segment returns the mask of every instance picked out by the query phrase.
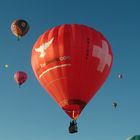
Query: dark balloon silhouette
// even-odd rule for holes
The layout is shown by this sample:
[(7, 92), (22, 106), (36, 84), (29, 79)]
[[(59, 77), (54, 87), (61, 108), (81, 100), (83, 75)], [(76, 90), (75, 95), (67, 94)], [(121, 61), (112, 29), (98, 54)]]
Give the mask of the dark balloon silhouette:
[(118, 104), (116, 103), (118, 102), (113, 102), (112, 105), (115, 109), (116, 108)]
[(121, 79), (123, 78), (123, 75), (122, 74), (118, 74), (118, 78)]
[(30, 27), (29, 26), (28, 22), (22, 19), (18, 19), (14, 21), (13, 21), (11, 25), (11, 30), (13, 34), (18, 38), (16, 39), (19, 39), (27, 33)]

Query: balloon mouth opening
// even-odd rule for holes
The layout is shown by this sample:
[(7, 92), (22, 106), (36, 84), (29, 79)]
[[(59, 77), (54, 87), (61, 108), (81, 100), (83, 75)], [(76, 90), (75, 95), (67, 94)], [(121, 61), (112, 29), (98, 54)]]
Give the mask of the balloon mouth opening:
[(76, 120), (79, 116), (82, 110), (79, 105), (67, 105), (63, 107), (63, 109), (72, 119)]
[(69, 117), (75, 120), (78, 118), (81, 112), (85, 106), (87, 104), (83, 101), (79, 100), (63, 100), (65, 101), (61, 102), (62, 109), (69, 115), (67, 116), (71, 116)]

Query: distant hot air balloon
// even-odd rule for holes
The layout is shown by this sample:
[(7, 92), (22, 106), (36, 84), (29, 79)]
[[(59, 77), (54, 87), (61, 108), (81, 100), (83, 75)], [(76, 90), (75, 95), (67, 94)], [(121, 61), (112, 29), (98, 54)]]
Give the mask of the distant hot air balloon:
[(9, 67), (8, 64), (5, 64), (5, 68), (8, 68)]
[(23, 84), (27, 79), (27, 74), (26, 73), (22, 71), (19, 71), (14, 74), (14, 78), (16, 82), (19, 86)]
[(28, 22), (22, 19), (18, 19), (14, 21), (13, 21), (11, 25), (11, 30), (12, 32), (17, 38), (18, 39), (25, 35), (28, 31), (30, 27), (29, 26)]
[(118, 78), (121, 79), (123, 78), (123, 75), (122, 74), (118, 74)]
[(140, 135), (137, 135), (127, 138), (127, 140), (140, 140)]
[(32, 51), (32, 55), (31, 62), (34, 73), (39, 82), (50, 95), (69, 116), (74, 120), (78, 118), (81, 112), (91, 99), (96, 93), (103, 84), (109, 75), (112, 64), (113, 58), (111, 47), (109, 43), (106, 39), (101, 33), (90, 27), (84, 25), (72, 24), (65, 24), (53, 28), (41, 35), (34, 45)]
[(115, 109), (116, 108), (118, 104), (116, 103), (118, 102), (113, 102), (112, 105)]

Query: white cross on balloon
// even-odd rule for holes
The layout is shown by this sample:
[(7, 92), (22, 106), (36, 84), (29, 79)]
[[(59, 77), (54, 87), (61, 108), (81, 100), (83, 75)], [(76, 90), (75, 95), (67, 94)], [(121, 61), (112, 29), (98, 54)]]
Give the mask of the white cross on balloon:
[(107, 64), (110, 68), (112, 58), (110, 54), (109, 55), (109, 50), (108, 45), (106, 41), (102, 40), (102, 47), (96, 46), (98, 45), (93, 45), (93, 49), (92, 56), (93, 56), (100, 59), (97, 69), (98, 71), (103, 72), (104, 69)]

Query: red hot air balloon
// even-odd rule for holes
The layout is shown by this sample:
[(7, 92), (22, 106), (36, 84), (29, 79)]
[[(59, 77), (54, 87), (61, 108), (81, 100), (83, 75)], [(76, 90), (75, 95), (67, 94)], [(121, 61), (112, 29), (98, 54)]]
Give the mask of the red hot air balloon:
[(19, 86), (23, 84), (27, 79), (27, 74), (26, 73), (22, 71), (19, 71), (14, 74), (14, 78), (16, 82)]
[(32, 55), (31, 62), (34, 73), (36, 77), (40, 83), (44, 88), (52, 97), (67, 114), (73, 119), (77, 119), (83, 109), (95, 94), (102, 85), (107, 78), (110, 72), (112, 65), (113, 56), (110, 44), (102, 34), (94, 29), (90, 27), (84, 25), (72, 24), (65, 24), (53, 28), (41, 35), (34, 45), (32, 51)]

